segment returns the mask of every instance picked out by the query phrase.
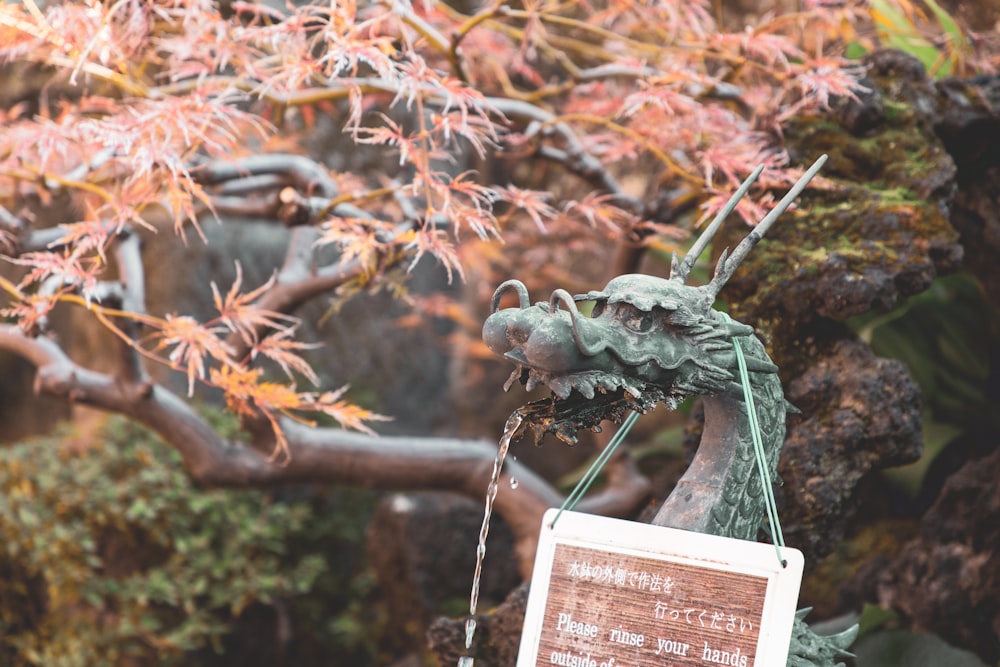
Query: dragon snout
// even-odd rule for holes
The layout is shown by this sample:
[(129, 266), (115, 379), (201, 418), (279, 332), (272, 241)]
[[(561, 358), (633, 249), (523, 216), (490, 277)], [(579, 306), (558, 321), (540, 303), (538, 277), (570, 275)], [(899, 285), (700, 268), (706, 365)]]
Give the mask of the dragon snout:
[(487, 346), (496, 354), (505, 355), (512, 350), (523, 346), (528, 340), (537, 323), (538, 318), (534, 308), (524, 309), (506, 309), (495, 312), (486, 319), (483, 328), (483, 339)]
[[(554, 373), (571, 373), (603, 365), (596, 357), (601, 357), (604, 350), (596, 325), (579, 313), (571, 296), (563, 290), (554, 291), (548, 302), (530, 306), (526, 287), (518, 281), (507, 281), (498, 288), (493, 296), (492, 311), (483, 326), (483, 340), (493, 352), (525, 366)], [(499, 309), (500, 299), (507, 290), (515, 290), (519, 298), (519, 308)]]
[[(528, 340), (533, 326), (533, 320), (527, 288), (519, 280), (508, 280), (496, 288), (491, 301), (491, 314), (483, 324), (483, 340), (492, 351), (500, 355), (505, 355), (512, 350), (521, 346)], [(499, 309), (500, 300), (506, 292), (512, 290), (518, 294), (519, 308)]]

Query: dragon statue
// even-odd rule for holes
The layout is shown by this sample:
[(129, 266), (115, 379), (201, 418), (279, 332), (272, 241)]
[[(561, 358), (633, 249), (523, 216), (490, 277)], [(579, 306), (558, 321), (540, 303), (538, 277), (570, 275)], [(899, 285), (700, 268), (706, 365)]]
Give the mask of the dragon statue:
[[(483, 337), (490, 349), (517, 365), (504, 389), (521, 380), (529, 391), (541, 383), (550, 388), (553, 396), (522, 407), (527, 429), (533, 429), (536, 440), (547, 431), (568, 442), (575, 442), (577, 430), (598, 428), (602, 419), (620, 422), (629, 411), (645, 412), (661, 402), (673, 410), (687, 395), (702, 395), (706, 422), (695, 459), (653, 519), (653, 524), (746, 540), (756, 540), (765, 512), (764, 497), (756, 463), (734, 346), (741, 345), (755, 400), (766, 460), (773, 479), (785, 436), (786, 403), (776, 367), (750, 326), (736, 322), (712, 307), (718, 293), (740, 263), (824, 163), (824, 155), (731, 253), (723, 253), (710, 283), (696, 287), (685, 284), (690, 270), (723, 221), (759, 174), (759, 169), (746, 181), (681, 261), (674, 258), (669, 279), (632, 273), (614, 278), (603, 289), (575, 296), (557, 288), (547, 301), (531, 305), (526, 287), (516, 279), (501, 284), (493, 295), (492, 312), (484, 324)], [(807, 608), (796, 614), (787, 666), (792, 667), (841, 667), (857, 634), (857, 626), (833, 636), (817, 636), (803, 621)], [(517, 292), (518, 307), (499, 309), (501, 297), (508, 291)], [(594, 304), (588, 316), (580, 310), (581, 303)]]

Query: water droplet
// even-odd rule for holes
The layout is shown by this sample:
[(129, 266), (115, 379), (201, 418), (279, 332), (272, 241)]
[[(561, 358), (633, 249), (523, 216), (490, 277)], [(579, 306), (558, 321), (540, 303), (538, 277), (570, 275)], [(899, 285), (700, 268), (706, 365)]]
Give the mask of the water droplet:
[(510, 487), (513, 491), (514, 490), (518, 488), (519, 484), (518, 480), (515, 478), (511, 477), (510, 480)]
[(474, 659), (472, 657), (464, 656), (460, 657), (458, 662), (457, 667), (473, 667), (474, 663)]

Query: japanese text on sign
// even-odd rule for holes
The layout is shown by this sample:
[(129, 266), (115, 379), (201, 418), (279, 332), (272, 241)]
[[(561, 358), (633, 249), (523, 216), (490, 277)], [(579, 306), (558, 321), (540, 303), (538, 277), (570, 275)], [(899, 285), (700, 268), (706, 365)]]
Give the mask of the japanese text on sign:
[(680, 563), (605, 553), (579, 546), (557, 545), (550, 585), (550, 594), (543, 621), (543, 635), (536, 666), (561, 665), (568, 667), (610, 667), (614, 665), (660, 666), (663, 656), (672, 656), (672, 665), (702, 665), (706, 663), (739, 667), (753, 665), (767, 579), (714, 571)]
[[(785, 660), (801, 569), (801, 553), (788, 549), (795, 566), (784, 572), (775, 559), (774, 547), (595, 517), (600, 530), (579, 530), (572, 539), (547, 541), (544, 528), (536, 568), (545, 567), (540, 587), (533, 578), (518, 667), (711, 667), (715, 665), (738, 667), (771, 664), (771, 659)], [(648, 539), (670, 537), (666, 544), (649, 548)], [(602, 529), (624, 525), (625, 538)], [(574, 514), (569, 523), (591, 521)], [(771, 548), (769, 559), (758, 547)], [(634, 532), (637, 545), (629, 543)]]

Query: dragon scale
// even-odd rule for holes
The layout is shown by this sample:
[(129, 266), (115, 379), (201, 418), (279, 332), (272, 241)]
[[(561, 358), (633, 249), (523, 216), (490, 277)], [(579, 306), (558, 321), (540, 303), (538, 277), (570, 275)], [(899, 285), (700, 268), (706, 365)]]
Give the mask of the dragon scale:
[[(763, 488), (756, 464), (753, 444), (742, 391), (732, 391), (703, 397), (704, 426), (696, 457), (651, 522), (658, 525), (747, 540), (756, 540), (758, 531), (765, 514)], [(750, 378), (766, 461), (772, 480), (777, 478), (776, 467), (784, 441), (786, 406), (780, 382), (775, 374), (751, 373)], [(748, 358), (768, 359), (763, 344), (752, 335), (741, 340)]]

